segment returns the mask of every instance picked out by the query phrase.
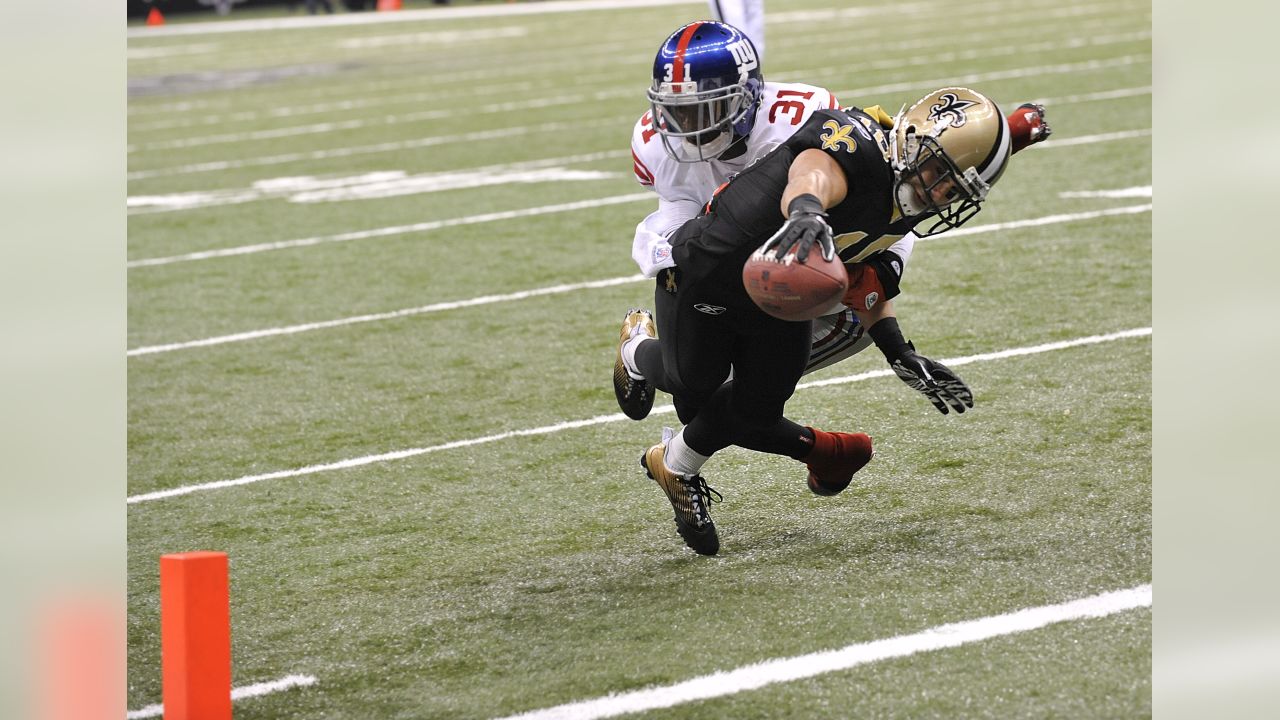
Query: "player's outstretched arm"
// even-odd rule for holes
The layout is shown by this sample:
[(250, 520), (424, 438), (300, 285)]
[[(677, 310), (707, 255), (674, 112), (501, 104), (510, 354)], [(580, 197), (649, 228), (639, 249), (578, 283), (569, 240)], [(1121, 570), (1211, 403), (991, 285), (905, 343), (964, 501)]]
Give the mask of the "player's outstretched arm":
[(916, 352), (913, 344), (904, 339), (890, 303), (882, 303), (874, 316), (855, 311), (862, 323), (874, 320), (873, 324), (865, 325), (877, 346), (885, 356), (897, 376), (911, 388), (925, 395), (941, 413), (946, 414), (952, 410), (960, 414), (974, 406), (973, 394), (969, 387), (949, 368)]
[(779, 209), (788, 220), (760, 249), (762, 253), (774, 252), (776, 258), (781, 259), (795, 246), (797, 259), (802, 263), (806, 261), (811, 247), (816, 243), (820, 246), (823, 258), (829, 261), (834, 258), (835, 252), (832, 232), (825, 219), (825, 210), (841, 202), (847, 193), (847, 181), (840, 166), (826, 154), (818, 150), (810, 149), (799, 153), (789, 170), (788, 182), (781, 199)]

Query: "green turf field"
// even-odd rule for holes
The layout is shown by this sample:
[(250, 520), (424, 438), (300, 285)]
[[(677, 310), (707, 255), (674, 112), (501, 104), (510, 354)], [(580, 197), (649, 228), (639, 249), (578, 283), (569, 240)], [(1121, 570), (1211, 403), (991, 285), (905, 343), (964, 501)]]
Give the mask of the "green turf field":
[[(620, 416), (609, 383), (619, 324), (628, 307), (653, 303), (629, 256), (633, 227), (655, 204), (634, 180), (627, 146), (658, 44), (681, 23), (703, 17), (705, 4), (149, 37), (134, 28), (129, 52), (129, 709), (161, 703), (158, 556), (190, 549), (230, 554), (235, 687), (305, 674), (314, 684), (236, 702), (236, 718), (492, 718), (692, 679), (707, 674), (1142, 585), (1151, 581), (1151, 6), (1145, 2), (799, 2), (768, 3), (766, 78), (828, 86), (846, 104), (898, 107), (943, 84), (969, 84), (1008, 108), (1032, 99), (1046, 103), (1054, 139), (1017, 156), (967, 233), (918, 243), (897, 306), (906, 333), (927, 356), (951, 360), (977, 394), (973, 412), (945, 417), (891, 375), (875, 350), (806, 378), (787, 411), (805, 425), (871, 433), (878, 454), (842, 496), (813, 497), (798, 462), (731, 448), (702, 471), (725, 500), (712, 508), (723, 546), (717, 558), (695, 556), (675, 534), (669, 503), (636, 460), (676, 418), (660, 393), (655, 415), (638, 424)], [(1141, 607), (646, 712), (652, 718), (1138, 717), (1151, 715), (1151, 610)]]

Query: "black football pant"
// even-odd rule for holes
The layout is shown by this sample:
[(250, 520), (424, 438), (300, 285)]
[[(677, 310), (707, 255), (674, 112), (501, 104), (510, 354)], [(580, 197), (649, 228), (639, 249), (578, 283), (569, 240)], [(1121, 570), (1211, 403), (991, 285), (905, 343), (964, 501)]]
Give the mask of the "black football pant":
[[(720, 291), (716, 282), (703, 281), (669, 291), (666, 271), (660, 274), (655, 295), (655, 312), (659, 341), (641, 344), (635, 359), (640, 372), (659, 389), (671, 394), (684, 430), (684, 441), (697, 453), (708, 456), (730, 445), (800, 459), (812, 449), (812, 433), (783, 416), (784, 406), (793, 393), (808, 359), (811, 342), (811, 323), (781, 321), (762, 312), (748, 301), (743, 305), (739, 272), (738, 293)], [(732, 367), (733, 382), (725, 383)]]

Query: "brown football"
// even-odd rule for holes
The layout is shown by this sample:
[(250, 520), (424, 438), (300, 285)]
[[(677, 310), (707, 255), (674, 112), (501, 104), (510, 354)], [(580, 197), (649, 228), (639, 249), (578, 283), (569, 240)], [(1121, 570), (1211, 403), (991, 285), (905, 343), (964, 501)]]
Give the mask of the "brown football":
[(745, 290), (759, 308), (771, 316), (788, 321), (804, 321), (816, 318), (833, 311), (848, 288), (848, 274), (838, 255), (828, 262), (823, 258), (819, 248), (813, 247), (804, 263), (796, 259), (793, 251), (779, 260), (771, 252), (763, 254), (758, 250), (750, 256), (743, 266), (743, 282)]

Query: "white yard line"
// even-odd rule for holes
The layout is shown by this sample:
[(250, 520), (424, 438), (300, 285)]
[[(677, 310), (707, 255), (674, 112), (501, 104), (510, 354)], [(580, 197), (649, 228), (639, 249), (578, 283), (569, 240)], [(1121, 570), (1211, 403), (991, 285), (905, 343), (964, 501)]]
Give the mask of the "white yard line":
[(1072, 104), (1111, 100), (1152, 94), (1152, 85), (1137, 87), (1123, 88), (1114, 90), (1072, 95), (1055, 98), (1040, 98), (1030, 101), (1048, 105)]
[[(317, 681), (316, 677), (305, 675), (289, 675), (278, 680), (264, 682), (238, 688), (231, 689), (231, 697), (233, 701), (256, 697), (297, 687), (305, 687), (313, 684)], [(126, 718), (130, 720), (163, 716), (163, 704), (153, 704), (137, 710), (128, 711)]]
[(174, 256), (144, 259), (127, 262), (126, 268), (145, 267), (249, 254), (283, 249), (398, 235), (487, 222), (578, 210), (653, 199), (653, 194), (645, 192), (508, 211), (503, 211), (463, 217), (330, 235), (197, 252)]
[(1145, 584), (1128, 589), (1109, 592), (1059, 604), (1035, 607), (983, 618), (938, 626), (913, 634), (848, 645), (842, 648), (786, 658), (772, 659), (726, 671), (720, 671), (670, 685), (612, 694), (602, 697), (509, 716), (502, 720), (592, 720), (657, 709), (754, 690), (768, 685), (812, 677), (889, 659), (950, 648), (994, 638), (1043, 628), (1057, 623), (1103, 617), (1152, 605), (1152, 585)]
[[(206, 491), (251, 484), (269, 480), (297, 477), (414, 457), (435, 452), (479, 445), (520, 437), (547, 435), (569, 430), (629, 420), (622, 412), (596, 417), (460, 440), (433, 446), (407, 449), (346, 459), (338, 461), (213, 482), (181, 486), (169, 489), (128, 496), (126, 502), (131, 505)], [(1152, 335), (1152, 328), (1146, 327), (1111, 333), (956, 358), (944, 358), (939, 361), (953, 367), (977, 362), (1029, 355)], [(855, 375), (800, 384), (797, 390), (848, 383), (892, 375), (888, 368)], [(654, 407), (651, 414), (673, 413), (674, 407), (668, 404)]]
[[(139, 347), (126, 351), (129, 357), (224, 344), (371, 322), (383, 321), (460, 308), (525, 299), (532, 297), (608, 287), (646, 280), (641, 274), (534, 289), (501, 295), (489, 295), (463, 300), (437, 303), (425, 306), (296, 325), (263, 329), (182, 342)], [(920, 241), (952, 238), (989, 232), (1100, 218), (1109, 216), (1150, 212), (1152, 208), (1151, 203), (1096, 211), (1053, 215), (1044, 217), (958, 229)], [(647, 193), (640, 198), (649, 197)]]
[(1121, 140), (1152, 136), (1152, 128), (1144, 129), (1123, 131), (1049, 140), (1043, 142), (1039, 147), (1047, 149)]
[[(130, 196), (127, 200), (128, 213), (132, 215), (179, 211), (212, 206), (250, 202), (282, 195), (268, 190), (297, 181), (291, 178), (273, 178), (257, 181), (248, 187), (216, 189), (191, 193), (179, 193), (161, 197), (177, 198), (203, 196), (208, 198), (207, 202), (192, 202), (185, 205), (144, 205), (135, 201), (140, 200), (139, 196)], [(471, 174), (504, 174), (536, 169), (629, 157), (630, 149), (615, 150), (507, 163), (503, 163), (424, 174), (415, 177), (443, 177)]]
[(877, 93), (902, 92), (915, 89), (944, 87), (950, 85), (968, 85), (995, 80), (1015, 79), (1053, 74), (1066, 74), (1099, 70), (1151, 62), (1151, 55), (1129, 55), (1121, 57), (1037, 67), (1029, 67), (957, 76), (950, 76), (926, 80), (913, 80), (852, 89), (835, 91), (835, 95), (843, 102), (848, 103), (854, 98)]
[(1151, 198), (1153, 194), (1153, 186), (1147, 185), (1119, 189), (1061, 192), (1057, 195), (1061, 198), (1091, 198), (1124, 199), (1141, 197)]
[(275, 140), (280, 138), (338, 132), (369, 127), (384, 127), (464, 116), (470, 119), (483, 114), (508, 114), (522, 110), (571, 105), (636, 95), (632, 89), (619, 89), (580, 94), (542, 97), (520, 101), (491, 103), (461, 110), (453, 109), (433, 109), (392, 115), (384, 114), (374, 118), (359, 118), (337, 122), (324, 122), (302, 125), (213, 135), (182, 138), (128, 146), (125, 150), (129, 153), (146, 150), (163, 150), (262, 140)]
[(627, 118), (610, 118), (594, 121), (572, 122), (549, 122), (538, 125), (509, 127), (451, 135), (422, 137), (411, 140), (379, 143), (362, 146), (353, 146), (232, 160), (212, 161), (167, 168), (133, 171), (126, 174), (126, 180), (138, 180), (165, 176), (284, 164), (305, 160), (321, 160), (400, 151), (449, 144), (494, 140), (508, 141), (517, 136), (538, 132), (550, 132), (573, 131), (634, 121)]
[(594, 289), (638, 282), (646, 280), (643, 275), (637, 275), (571, 284), (565, 284), (499, 295), (488, 295), (460, 301), (441, 302), (425, 306), (284, 327), (271, 328), (185, 342), (135, 348), (126, 352), (129, 357), (263, 338), (371, 322), (390, 320), (430, 313), (496, 303), (509, 302), (588, 289)]

